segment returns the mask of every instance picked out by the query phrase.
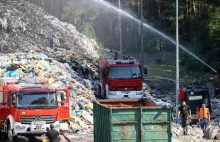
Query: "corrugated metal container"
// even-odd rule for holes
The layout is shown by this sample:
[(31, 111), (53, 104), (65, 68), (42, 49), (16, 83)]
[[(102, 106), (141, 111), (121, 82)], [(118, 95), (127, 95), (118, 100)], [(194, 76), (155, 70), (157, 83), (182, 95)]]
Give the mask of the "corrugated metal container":
[(171, 142), (171, 109), (167, 108), (155, 107), (147, 105), (145, 101), (141, 100), (133, 99), (127, 100), (102, 100), (94, 101), (94, 141), (97, 142)]

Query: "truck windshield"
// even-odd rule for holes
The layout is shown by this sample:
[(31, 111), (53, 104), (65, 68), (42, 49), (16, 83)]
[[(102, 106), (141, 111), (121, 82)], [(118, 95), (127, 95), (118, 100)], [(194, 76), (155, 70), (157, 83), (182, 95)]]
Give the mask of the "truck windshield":
[(110, 67), (110, 78), (115, 79), (130, 79), (141, 78), (141, 71), (139, 66), (114, 66), (115, 67)]
[(36, 108), (40, 107), (38, 108), (47, 107), (57, 107), (57, 100), (55, 94), (56, 93), (38, 93), (40, 92), (36, 93), (24, 94), (22, 96), (18, 96), (18, 100), (17, 107), (23, 107), (21, 108), (26, 107)]

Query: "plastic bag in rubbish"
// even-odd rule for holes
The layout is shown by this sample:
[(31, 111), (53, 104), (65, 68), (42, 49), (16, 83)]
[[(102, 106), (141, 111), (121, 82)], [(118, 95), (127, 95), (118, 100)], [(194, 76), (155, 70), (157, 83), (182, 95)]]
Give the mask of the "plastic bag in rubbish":
[(49, 85), (53, 84), (54, 83), (54, 79), (51, 77), (52, 78), (48, 78), (47, 83)]
[(6, 63), (2, 65), (2, 69), (6, 68), (11, 65), (8, 63)]
[(40, 69), (37, 73), (38, 76), (43, 77), (44, 77), (44, 72), (41, 70)]
[(0, 16), (0, 24), (2, 27), (2, 23), (3, 21), (1, 17)]
[(21, 70), (23, 69), (17, 69), (16, 71), (19, 75), (23, 75), (25, 73)]
[(45, 68), (43, 69), (47, 69), (51, 67), (50, 66), (48, 62), (44, 60), (41, 60), (39, 63)]
[(2, 74), (7, 70), (5, 69), (0, 69), (0, 76), (2, 76)]
[(92, 103), (88, 103), (86, 106), (87, 109), (93, 110), (93, 104)]
[(20, 74), (15, 71), (9, 71), (8, 74), (9, 77), (15, 77), (20, 76), (18, 75)]
[(71, 97), (71, 98), (75, 98), (76, 95), (73, 89), (70, 89)]
[(48, 56), (44, 54), (40, 54), (39, 56), (42, 60), (47, 59), (48, 59)]
[(92, 124), (93, 124), (93, 118), (87, 111), (83, 111), (83, 112), (82, 116)]

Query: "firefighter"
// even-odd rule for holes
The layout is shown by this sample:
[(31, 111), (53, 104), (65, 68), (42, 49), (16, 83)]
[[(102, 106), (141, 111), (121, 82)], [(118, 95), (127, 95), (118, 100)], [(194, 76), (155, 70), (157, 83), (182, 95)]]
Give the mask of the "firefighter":
[[(187, 135), (188, 125), (189, 125), (189, 121), (191, 118), (191, 111), (189, 106), (185, 104), (187, 103), (184, 101), (182, 102), (182, 106), (179, 107), (178, 115), (178, 119), (181, 119), (182, 121), (182, 125), (184, 133), (182, 134)], [(181, 118), (180, 116), (181, 113)]]
[(59, 142), (60, 140), (60, 136), (58, 131), (54, 129), (54, 125), (52, 123), (50, 126), (50, 130), (47, 131), (46, 135), (49, 140), (49, 142)]
[(202, 108), (199, 109), (199, 114), (198, 112), (199, 116), (198, 114), (198, 120), (200, 123), (201, 128), (204, 130), (206, 129), (208, 124), (210, 121), (210, 113), (208, 107), (207, 109), (205, 104), (202, 104)]

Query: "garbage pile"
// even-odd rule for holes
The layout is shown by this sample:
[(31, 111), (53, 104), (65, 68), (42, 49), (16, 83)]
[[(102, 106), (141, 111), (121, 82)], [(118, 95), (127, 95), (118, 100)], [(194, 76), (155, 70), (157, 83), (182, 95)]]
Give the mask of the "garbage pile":
[(220, 118), (220, 100), (215, 98), (211, 100), (212, 108), (212, 116), (211, 114), (212, 119)]
[(72, 24), (65, 23), (60, 21), (56, 18), (48, 14), (43, 10), (39, 7), (31, 3), (21, 0), (7, 0), (3, 1), (0, 1), (0, 53), (21, 52), (29, 52), (30, 49), (36, 51), (42, 52), (49, 47), (54, 49), (59, 48), (71, 49), (80, 56), (85, 57), (83, 56), (90, 57), (99, 57), (95, 49), (97, 45), (95, 41), (86, 37), (85, 35), (80, 34)]
[(161, 100), (162, 99), (158, 99), (150, 95), (146, 95), (142, 97), (144, 98), (142, 99), (148, 99), (146, 100), (153, 101), (154, 102), (156, 106), (161, 107), (173, 107), (172, 104)]
[[(74, 66), (76, 70), (72, 69), (73, 63), (67, 64), (69, 63), (62, 63), (50, 57), (55, 57), (60, 58), (63, 54), (66, 55), (66, 50), (63, 49), (63, 52), (51, 52), (49, 56), (43, 53), (37, 53), (33, 51), (27, 53), (0, 54), (0, 77), (3, 78), (11, 77), (12, 78), (19, 78), (19, 82), (22, 83), (32, 84), (33, 83), (45, 83), (56, 88), (61, 87), (66, 87), (70, 88), (72, 109), (71, 114), (72, 118), (71, 119), (71, 127), (74, 132), (82, 132), (78, 130), (87, 130), (92, 131), (93, 127), (93, 107), (92, 103), (95, 99), (94, 92), (96, 91), (94, 87), (98, 82), (96, 77), (98, 74), (95, 70), (95, 66), (92, 65), (88, 67), (87, 65), (80, 64)], [(90, 71), (86, 74), (89, 76), (88, 78), (83, 75), (83, 70), (86, 66), (89, 70), (93, 70), (94, 72)], [(62, 124), (61, 127), (64, 131), (68, 128), (69, 131), (69, 127), (66, 127), (65, 128), (65, 124)], [(93, 64), (92, 62), (88, 62), (88, 64)]]
[[(192, 139), (198, 139), (203, 138), (204, 135), (202, 129), (196, 125), (191, 125), (193, 126), (188, 126), (188, 134), (191, 138)], [(172, 123), (172, 133), (173, 137), (179, 137), (183, 135), (183, 129), (181, 125), (179, 124)]]
[(181, 126), (181, 125), (173, 123), (172, 124), (172, 137), (176, 137), (180, 139), (182, 141), (192, 141), (190, 142), (199, 141), (214, 141), (215, 139), (219, 140), (219, 137), (218, 137), (220, 133), (219, 130), (219, 126), (212, 123), (216, 123), (213, 121), (204, 131), (197, 125), (188, 126), (188, 131), (187, 135), (183, 135), (183, 130)]
[[(7, 78), (7, 77), (18, 78), (20, 83), (46, 83), (56, 88), (61, 87), (68, 87), (71, 93), (72, 115), (71, 113), (72, 118), (70, 124), (71, 128), (76, 132), (84, 130), (92, 130), (94, 128), (91, 126), (93, 122), (92, 118), (93, 110), (92, 102), (95, 98), (94, 93), (96, 88), (92, 86), (98, 83), (97, 78), (98, 78), (97, 67), (97, 59), (98, 55), (96, 49), (98, 46), (94, 40), (88, 38), (84, 35), (80, 34), (73, 25), (60, 21), (56, 18), (48, 14), (43, 10), (37, 6), (31, 3), (29, 3), (23, 0), (7, 0), (3, 1), (0, 1), (0, 52), (2, 53), (0, 56), (0, 77)], [(60, 128), (64, 130), (67, 128), (69, 131), (69, 124), (66, 128), (66, 123), (63, 123)]]

